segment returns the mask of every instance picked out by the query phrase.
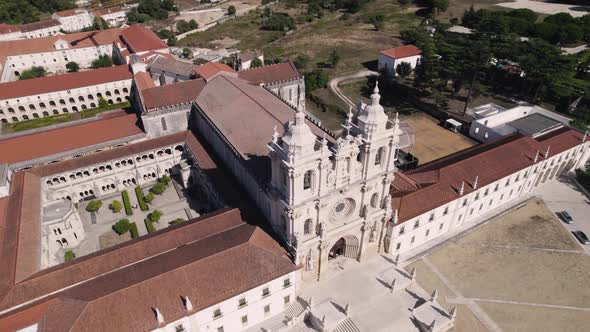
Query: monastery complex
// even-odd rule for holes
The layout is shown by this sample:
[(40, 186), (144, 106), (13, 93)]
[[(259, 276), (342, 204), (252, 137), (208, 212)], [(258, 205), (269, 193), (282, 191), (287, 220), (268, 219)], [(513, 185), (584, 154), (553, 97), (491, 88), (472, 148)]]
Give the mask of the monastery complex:
[[(563, 125), (528, 133), (518, 130), (406, 171), (398, 170), (404, 162), (400, 156), (406, 132), (396, 113), (387, 115), (380, 103), (381, 91), (375, 86), (368, 104), (360, 104), (347, 115), (342, 134), (334, 134), (306, 111), (304, 78), (290, 62), (236, 71), (226, 65), (212, 62), (199, 66), (177, 60), (157, 36), (139, 25), (115, 29), (0, 42), (0, 121), (9, 123), (95, 108), (101, 98), (112, 104), (129, 100), (133, 111), (113, 110), (87, 119), (0, 137), (0, 331), (359, 331), (354, 322), (354, 308), (343, 302), (339, 311), (327, 302), (317, 303), (300, 295), (305, 288), (327, 278), (329, 269), (343, 260), (360, 262), (379, 255), (396, 262), (398, 256), (472, 222), (478, 215), (514, 201), (551, 179), (584, 166), (590, 155), (588, 135)], [(171, 192), (199, 194), (199, 213), (188, 220), (103, 249), (97, 248), (64, 263), (64, 251), (85, 247), (93, 236), (87, 227), (95, 227), (78, 208), (92, 199), (107, 199), (153, 185), (164, 176), (172, 178)], [(456, 311), (448, 312), (438, 306), (435, 293), (429, 301), (408, 314), (419, 331), (446, 331), (452, 326)], [(111, 55), (115, 66), (14, 82), (21, 71), (38, 63), (59, 74), (72, 59), (86, 65), (100, 54)], [(387, 281), (392, 293), (413, 283), (415, 277), (390, 270)], [(104, 218), (111, 213), (105, 205), (95, 216)]]

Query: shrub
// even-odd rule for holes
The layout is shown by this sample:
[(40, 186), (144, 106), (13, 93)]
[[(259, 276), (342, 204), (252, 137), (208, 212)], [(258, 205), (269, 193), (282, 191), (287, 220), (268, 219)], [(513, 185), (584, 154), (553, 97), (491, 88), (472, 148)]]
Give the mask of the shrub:
[(129, 198), (128, 194), (126, 190), (125, 189), (122, 193), (122, 198), (125, 209), (126, 214), (129, 216), (133, 215), (133, 211), (131, 207)]
[(129, 231), (131, 224), (128, 219), (122, 219), (113, 225), (113, 229), (116, 233), (120, 235), (125, 233)]
[(138, 229), (136, 223), (134, 222), (132, 223), (130, 223), (129, 230), (131, 234), (131, 237), (134, 239), (139, 237)]
[(123, 207), (122, 203), (120, 201), (116, 200), (114, 200), (109, 206), (110, 209), (115, 213), (117, 213), (121, 211)]
[(158, 210), (154, 210), (152, 213), (148, 214), (148, 219), (152, 222), (159, 222), (160, 219), (163, 214), (162, 212)]
[(102, 205), (102, 202), (99, 200), (91, 200), (86, 207), (86, 211), (91, 212), (95, 212), (99, 210)]
[(151, 188), (151, 192), (155, 194), (160, 195), (167, 189), (167, 187), (164, 183), (160, 182), (158, 182)]
[(95, 69), (105, 67), (111, 67), (113, 64), (111, 57), (105, 54), (101, 55), (96, 59), (91, 62), (91, 68)]
[(76, 257), (72, 250), (69, 250), (65, 252), (64, 257), (64, 261), (67, 262), (75, 258)]
[(143, 192), (140, 186), (135, 187), (135, 191), (138, 201), (141, 211), (147, 211), (148, 209), (148, 207), (145, 201), (144, 193)]
[(71, 61), (66, 64), (66, 68), (68, 71), (69, 72), (78, 72), (80, 68), (78, 64), (79, 63), (73, 62), (75, 61)]
[(228, 15), (232, 16), (236, 14), (236, 10), (235, 6), (231, 5), (228, 8), (228, 12), (227, 10)]
[(261, 67), (263, 66), (263, 62), (258, 58), (254, 58), (251, 62), (250, 67), (253, 68)]
[(146, 195), (145, 195), (144, 199), (146, 203), (152, 203), (152, 202), (155, 197), (155, 195), (151, 192), (150, 192)]
[(155, 231), (155, 227), (154, 227), (152, 222), (149, 218), (145, 218), (147, 219), (144, 219), (144, 224), (145, 222), (146, 229), (148, 233), (151, 233)]
[(286, 13), (274, 13), (264, 20), (261, 27), (262, 30), (279, 31), (287, 31), (293, 29), (295, 26), (295, 22), (293, 18)]
[(170, 225), (174, 225), (186, 222), (187, 220), (182, 218), (178, 218), (170, 222)]
[(19, 77), (19, 80), (23, 80), (36, 78), (43, 77), (47, 75), (47, 72), (45, 68), (41, 66), (34, 66), (22, 72)]
[(158, 182), (162, 183), (167, 186), (171, 182), (171, 178), (167, 175), (164, 175), (158, 179)]

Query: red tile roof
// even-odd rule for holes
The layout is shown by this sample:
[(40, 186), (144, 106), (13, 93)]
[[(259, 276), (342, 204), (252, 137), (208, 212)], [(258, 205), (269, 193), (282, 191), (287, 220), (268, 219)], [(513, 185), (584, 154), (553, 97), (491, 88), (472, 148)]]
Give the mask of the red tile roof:
[(216, 75), (221, 72), (226, 72), (235, 73), (235, 71), (230, 67), (222, 63), (214, 62), (208, 62), (200, 66), (195, 69), (195, 73), (206, 80), (208, 80)]
[(156, 87), (156, 86), (153, 80), (150, 75), (146, 72), (139, 72), (134, 75), (134, 77), (135, 83), (140, 92), (141, 91), (152, 88)]
[(124, 41), (133, 53), (156, 50), (168, 49), (167, 44), (162, 41), (155, 33), (148, 29), (138, 24), (133, 25), (133, 26), (126, 28), (121, 32), (121, 36)]
[(123, 7), (121, 6), (114, 6), (112, 7), (105, 8), (94, 10), (93, 12), (96, 16), (100, 16), (110, 14), (121, 12), (125, 11)]
[(119, 139), (136, 135), (143, 134), (143, 131), (136, 125), (138, 117), (134, 114), (125, 114), (123, 115), (79, 124), (27, 134), (10, 138), (0, 139), (0, 163), (13, 163), (31, 160), (52, 155), (95, 145), (110, 142)]
[(167, 106), (189, 103), (195, 100), (206, 84), (203, 79), (197, 79), (152, 88), (142, 91), (143, 101), (147, 110), (150, 110)]
[(72, 16), (86, 12), (87, 12), (87, 10), (80, 8), (76, 8), (72, 9), (56, 12), (54, 14), (59, 16), (62, 17)]
[(262, 83), (267, 84), (292, 80), (302, 78), (302, 76), (292, 62), (289, 62), (274, 64), (261, 67), (253, 68), (241, 71), (238, 73), (239, 77), (256, 84)]
[(20, 27), (21, 31), (25, 32), (29, 32), (37, 30), (45, 29), (47, 28), (60, 26), (60, 24), (58, 20), (54, 19), (46, 19), (48, 20), (44, 20), (30, 23), (21, 25)]
[(379, 53), (390, 57), (396, 59), (420, 55), (422, 52), (420, 49), (413, 45), (403, 45), (405, 46), (401, 46), (380, 51)]
[(0, 23), (0, 34), (6, 34), (20, 31), (20, 29), (16, 26), (8, 24), (2, 23)]
[(39, 78), (2, 83), (0, 83), (0, 100), (2, 100), (42, 94), (92, 86), (100, 84), (127, 80), (131, 80), (133, 76), (127, 65), (120, 65), (118, 66), (108, 67), (91, 70), (65, 74), (48, 76)]
[[(459, 198), (458, 190), (461, 185), (461, 181), (465, 181), (465, 194), (473, 191), (471, 185), (478, 176), (478, 187), (482, 187), (532, 165), (535, 155), (538, 151), (543, 152), (550, 146), (550, 156), (560, 153), (581, 144), (583, 135), (576, 131), (568, 128), (564, 128), (537, 139), (519, 134), (514, 134), (489, 143), (479, 145), (433, 161), (412, 170), (402, 173), (397, 173), (391, 191), (393, 198), (392, 204), (394, 209), (398, 209), (399, 220), (403, 222), (434, 209), (447, 203)], [(538, 161), (545, 159), (540, 154)]]

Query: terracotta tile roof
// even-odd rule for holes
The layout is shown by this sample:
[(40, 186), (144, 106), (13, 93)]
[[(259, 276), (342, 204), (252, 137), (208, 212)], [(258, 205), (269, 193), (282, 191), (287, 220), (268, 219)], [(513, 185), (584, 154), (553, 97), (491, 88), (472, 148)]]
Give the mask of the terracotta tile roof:
[(29, 134), (8, 138), (0, 139), (0, 162), (9, 164), (19, 162), (26, 161), (61, 153), (115, 140), (136, 135), (143, 134), (143, 132), (137, 125), (137, 116), (134, 114), (125, 114), (112, 118), (104, 119), (53, 129), (46, 130)]
[[(473, 147), (425, 164), (415, 169), (402, 173), (397, 173), (391, 191), (393, 198), (392, 204), (394, 209), (398, 209), (399, 220), (403, 222), (443, 205), (459, 197), (458, 191), (461, 185), (461, 181), (465, 181), (465, 194), (473, 191), (471, 185), (478, 176), (478, 187), (480, 188), (532, 165), (536, 151), (544, 152), (550, 145), (550, 157), (581, 144), (583, 135), (576, 131), (568, 128), (562, 128), (551, 133), (546, 136), (535, 139), (521, 134), (515, 134), (501, 138), (495, 141)], [(538, 161), (545, 159), (540, 155)]]
[(302, 76), (292, 62), (289, 61), (284, 63), (274, 64), (261, 67), (253, 68), (241, 71), (238, 74), (240, 78), (257, 84), (269, 84), (277, 82), (287, 81), (302, 78)]
[(195, 73), (206, 80), (208, 80), (221, 72), (226, 72), (235, 73), (235, 71), (230, 67), (222, 63), (214, 62), (208, 62), (194, 69)]
[(167, 106), (171, 106), (180, 104), (189, 103), (195, 100), (206, 84), (203, 79), (198, 79), (165, 85), (144, 90), (142, 93), (144, 104), (147, 110), (151, 110)]
[(0, 64), (3, 64), (8, 56), (13, 56), (37, 53), (46, 52), (56, 52), (54, 45), (59, 39), (67, 42), (71, 48), (76, 48), (95, 47), (98, 45), (109, 45), (120, 40), (121, 29), (109, 29), (107, 30), (57, 35), (39, 38), (29, 39), (23, 39), (8, 41), (0, 41)]
[[(197, 67), (196, 65), (182, 61), (176, 60), (172, 55), (168, 54), (165, 55), (160, 53), (156, 53), (152, 60), (149, 63), (148, 67), (150, 70), (155, 69), (165, 72), (170, 73), (181, 75), (188, 77), (194, 76), (194, 72)], [(145, 58), (144, 54), (141, 56)]]
[(149, 73), (145, 72), (139, 72), (134, 75), (134, 77), (135, 83), (140, 92), (141, 91), (152, 88), (156, 87), (155, 83), (154, 82)]
[(168, 46), (154, 33), (150, 30), (138, 24), (133, 25), (133, 26), (126, 28), (121, 32), (121, 36), (124, 41), (133, 53), (148, 51), (153, 50), (168, 49)]
[(20, 30), (23, 32), (28, 32), (54, 27), (60, 26), (60, 22), (58, 20), (54, 19), (46, 19), (48, 20), (43, 20), (26, 24), (20, 25)]
[[(270, 162), (267, 145), (272, 137), (274, 126), (281, 136), (284, 130), (283, 124), (293, 120), (296, 111), (264, 88), (239, 79), (223, 75), (219, 75), (208, 82), (195, 101), (200, 108), (243, 159), (247, 166), (260, 181), (268, 182), (270, 173)], [(332, 143), (336, 140), (318, 126), (308, 121), (309, 126), (314, 134), (321, 137), (325, 134), (327, 139)], [(243, 128), (250, 128), (248, 131)]]
[[(77, 314), (66, 321), (73, 323), (68, 331), (148, 331), (158, 327), (151, 308), (157, 307), (169, 323), (187, 315), (179, 296), (187, 296), (192, 302), (194, 311), (198, 311), (298, 269), (279, 245), (260, 229), (242, 222), (237, 209), (226, 209), (180, 225), (170, 227), (133, 241), (63, 264), (42, 272), (15, 286), (0, 304), (0, 308), (4, 309), (45, 295), (61, 288), (81, 283), (54, 295), (61, 299), (75, 299), (62, 310), (48, 311), (56, 304), (32, 306), (0, 317), (0, 331), (9, 326), (24, 326), (14, 323), (23, 322), (29, 323), (43, 317), (43, 323), (58, 324), (63, 318), (65, 308)], [(28, 317), (23, 312), (32, 310)]]
[(405, 46), (401, 46), (380, 51), (379, 53), (388, 56), (392, 58), (397, 59), (414, 56), (419, 55), (423, 52), (420, 49), (413, 45), (403, 45)]
[(6, 34), (21, 31), (18, 27), (13, 25), (2, 23), (0, 23), (0, 34)]
[(87, 12), (87, 10), (79, 8), (75, 8), (73, 9), (65, 10), (57, 12), (53, 13), (58, 16), (63, 17), (72, 16), (83, 13)]
[(12, 82), (0, 83), (0, 100), (31, 96), (54, 92), (62, 91), (112, 82), (130, 80), (134, 77), (126, 64), (117, 66), (102, 68), (59, 75), (55, 75), (32, 79), (15, 81)]

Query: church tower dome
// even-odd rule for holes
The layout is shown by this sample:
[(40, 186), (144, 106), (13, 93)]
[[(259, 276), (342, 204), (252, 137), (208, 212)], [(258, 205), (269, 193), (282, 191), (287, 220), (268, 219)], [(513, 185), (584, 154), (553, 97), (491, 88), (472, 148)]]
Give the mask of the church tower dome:
[[(379, 93), (378, 82), (376, 82), (375, 87), (371, 96), (371, 103), (365, 106), (361, 111), (358, 117), (359, 124), (366, 126), (370, 125), (378, 126), (383, 125), (387, 124), (388, 118), (384, 111), (384, 108), (380, 104), (380, 98), (381, 98)], [(373, 129), (378, 129), (376, 128), (370, 128)]]
[(305, 151), (313, 150), (315, 145), (316, 140), (316, 136), (312, 132), (309, 126), (305, 122), (305, 116), (304, 112), (300, 109), (298, 109), (295, 115), (295, 120), (292, 124), (290, 121), (287, 125), (288, 127), (285, 132), (282, 138), (283, 143), (286, 150), (307, 150)]

